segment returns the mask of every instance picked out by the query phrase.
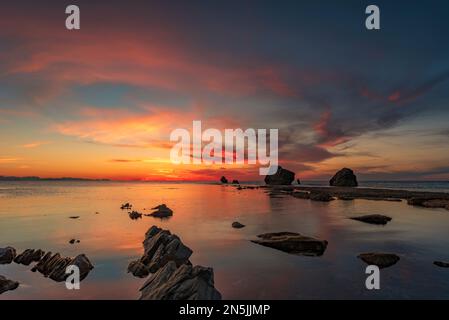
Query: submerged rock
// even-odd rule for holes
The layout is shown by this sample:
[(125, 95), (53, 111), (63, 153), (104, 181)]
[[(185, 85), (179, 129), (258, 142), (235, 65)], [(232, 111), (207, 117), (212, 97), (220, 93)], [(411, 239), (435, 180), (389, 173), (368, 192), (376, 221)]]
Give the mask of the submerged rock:
[[(189, 259), (193, 251), (182, 243), (178, 236), (172, 234), (167, 230), (163, 230), (153, 225), (145, 234), (145, 239), (143, 243), (144, 249), (144, 255), (138, 260), (131, 262), (128, 267), (128, 272), (132, 272), (138, 267), (142, 268), (137, 262), (141, 263), (149, 269), (149, 272), (154, 273), (170, 261), (174, 261), (178, 267), (179, 266), (186, 263), (190, 263)], [(139, 272), (136, 272), (135, 276), (138, 276)]]
[(70, 274), (66, 274), (66, 268), (70, 266), (78, 266), (80, 273), (80, 281), (86, 278), (89, 273), (94, 267), (89, 260), (83, 253), (79, 255), (74, 258), (67, 257), (63, 257), (58, 253), (53, 254), (49, 251), (39, 262), (39, 263), (34, 266), (31, 271), (35, 272), (37, 271), (53, 280), (57, 282), (65, 281)]
[(226, 177), (222, 176), (220, 180), (221, 183), (226, 184), (228, 183), (228, 179), (227, 181)]
[(237, 229), (245, 227), (245, 225), (241, 224), (242, 223), (235, 221), (237, 222), (233, 222), (232, 225), (233, 228), (237, 228)]
[(448, 262), (438, 261), (434, 261), (434, 263), (433, 264), (439, 267), (445, 268), (449, 268), (449, 264)]
[(238, 186), (239, 182), (239, 181), (234, 179), (232, 182), (232, 184), (237, 184)]
[(303, 199), (310, 199), (310, 194), (309, 192), (301, 191), (296, 191), (290, 194), (292, 195), (292, 196), (296, 198)]
[(18, 288), (19, 284), (19, 282), (13, 281), (8, 279), (3, 276), (0, 275), (0, 294), (5, 293), (3, 292), (14, 290)]
[(358, 185), (357, 179), (354, 173), (351, 169), (347, 168), (342, 168), (344, 169), (339, 170), (331, 179), (329, 182), (330, 186), (351, 187), (357, 187)]
[(132, 211), (127, 214), (129, 214), (129, 218), (133, 220), (138, 220), (136, 219), (142, 218), (142, 214), (136, 211)]
[(280, 166), (279, 165), (277, 171), (275, 174), (271, 175), (267, 175), (264, 180), (267, 185), (291, 185), (295, 178), (295, 173), (291, 171), (284, 169)]
[(370, 265), (375, 265), (379, 267), (380, 268), (386, 268), (391, 266), (397, 263), (400, 259), (396, 254), (386, 253), (363, 253), (358, 256), (358, 258), (359, 258), (366, 263)]
[(328, 193), (324, 192), (320, 192), (312, 191), (309, 196), (310, 200), (315, 201), (328, 202), (334, 200), (334, 198)]
[(77, 219), (80, 217), (78, 216), (71, 216), (68, 218), (73, 219)]
[(325, 240), (321, 240), (310, 237), (304, 236), (300, 234), (291, 232), (279, 232), (275, 233), (270, 233), (262, 234), (257, 236), (261, 240), (250, 240), (254, 243), (264, 246), (269, 247), (283, 251), (292, 254), (307, 256), (320, 256), (323, 254), (327, 247), (328, 242)]
[(178, 267), (174, 261), (169, 261), (164, 267), (160, 269), (154, 274), (150, 276), (140, 290), (141, 292), (140, 300), (221, 300), (221, 293), (214, 288), (214, 278), (213, 269), (205, 267), (199, 266), (194, 267), (188, 264), (184, 264)]
[(367, 215), (355, 217), (351, 217), (350, 219), (359, 221), (372, 224), (381, 225), (385, 225), (393, 219), (390, 217), (378, 214), (373, 214), (371, 215)]
[(411, 198), (407, 200), (408, 205), (419, 206), (429, 208), (445, 208), (449, 211), (449, 199), (445, 199), (425, 198)]
[(169, 217), (173, 215), (173, 211), (164, 204), (163, 204), (150, 209), (153, 210), (157, 210), (148, 215), (151, 216), (160, 218), (164, 218)]
[(16, 256), (16, 250), (12, 247), (8, 247), (4, 248), (0, 248), (0, 264), (9, 264), (13, 261)]
[(26, 249), (26, 250), (17, 256), (15, 257), (14, 262), (18, 264), (27, 265), (27, 266), (31, 264), (33, 262), (39, 262), (43, 256), (44, 256), (45, 252), (39, 249), (38, 250), (30, 249)]

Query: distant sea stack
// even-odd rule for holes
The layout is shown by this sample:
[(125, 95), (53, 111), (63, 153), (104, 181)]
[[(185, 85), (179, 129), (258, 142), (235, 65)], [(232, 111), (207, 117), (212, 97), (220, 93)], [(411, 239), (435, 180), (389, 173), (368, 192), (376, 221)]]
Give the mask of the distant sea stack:
[(271, 175), (267, 175), (264, 180), (267, 185), (291, 185), (295, 178), (295, 173), (291, 171), (284, 169), (280, 166), (279, 165), (277, 171), (275, 174)]
[(347, 187), (357, 187), (358, 185), (357, 179), (352, 169), (347, 168), (343, 168), (335, 174), (329, 182), (330, 186)]
[(227, 181), (226, 177), (222, 176), (220, 180), (221, 183), (226, 184), (228, 183), (228, 179)]

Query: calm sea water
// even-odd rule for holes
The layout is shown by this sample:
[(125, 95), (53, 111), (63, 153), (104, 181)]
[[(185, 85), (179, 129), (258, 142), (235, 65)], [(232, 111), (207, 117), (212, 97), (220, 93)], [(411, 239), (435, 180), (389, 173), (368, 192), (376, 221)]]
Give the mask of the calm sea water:
[[(225, 299), (354, 299), (424, 298), (449, 299), (449, 270), (436, 267), (432, 264), (435, 259), (449, 261), (449, 211), (442, 209), (414, 208), (405, 203), (361, 200), (320, 203), (290, 197), (270, 198), (262, 190), (239, 190), (221, 185), (90, 182), (1, 182), (0, 187), (0, 247), (12, 246), (21, 251), (28, 248), (39, 248), (71, 256), (84, 252), (96, 267), (82, 283), (80, 291), (67, 291), (63, 283), (58, 283), (30, 271), (30, 267), (14, 264), (0, 266), (0, 274), (22, 283), (17, 290), (0, 295), (0, 299), (137, 299), (138, 289), (144, 281), (126, 273), (128, 263), (142, 255), (142, 240), (147, 229), (153, 225), (163, 227), (180, 236), (184, 243), (194, 250), (191, 262), (214, 268), (216, 286)], [(304, 257), (292, 255), (251, 243), (257, 234), (277, 231), (292, 231), (330, 241), (323, 257)], [(381, 271), (381, 291), (368, 291), (365, 287), (365, 264), (356, 257), (359, 253), (372, 251), (394, 252), (402, 258), (396, 265)], [(122, 202), (131, 202), (139, 212), (164, 202), (174, 210), (174, 216), (166, 221), (146, 216), (136, 221), (130, 220), (126, 212), (119, 209)], [(394, 219), (386, 226), (375, 226), (347, 219), (352, 216), (373, 213), (387, 214)], [(248, 226), (238, 230), (230, 227), (235, 219)], [(72, 238), (80, 239), (81, 243), (74, 245), (67, 243)], [(68, 219), (74, 215), (81, 216), (76, 220)]]

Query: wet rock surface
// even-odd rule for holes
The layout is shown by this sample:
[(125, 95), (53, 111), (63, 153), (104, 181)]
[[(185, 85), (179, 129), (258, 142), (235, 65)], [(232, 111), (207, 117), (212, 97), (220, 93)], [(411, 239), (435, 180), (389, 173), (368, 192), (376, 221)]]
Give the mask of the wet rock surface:
[(141, 292), (140, 300), (221, 300), (221, 293), (214, 288), (214, 278), (213, 269), (200, 266), (193, 266), (188, 264), (184, 264), (178, 267), (174, 261), (170, 261), (166, 265), (150, 276), (140, 290)]
[(17, 289), (19, 285), (19, 282), (7, 279), (6, 277), (0, 275), (0, 294), (2, 294), (5, 292)]
[(277, 171), (275, 174), (271, 175), (267, 175), (264, 180), (267, 185), (291, 185), (295, 178), (295, 173), (286, 169), (284, 169), (280, 166), (279, 165)]
[(8, 247), (4, 248), (0, 248), (0, 264), (9, 264), (15, 259), (16, 255), (16, 250), (12, 247)]
[(374, 252), (370, 253), (363, 253), (358, 256), (361, 260), (370, 265), (375, 265), (379, 267), (380, 268), (386, 268), (394, 265), (401, 259), (396, 254), (388, 253), (383, 253)]
[(31, 264), (32, 262), (36, 262), (40, 261), (43, 256), (44, 256), (45, 252), (39, 249), (38, 250), (30, 249), (26, 249), (25, 251), (15, 257), (14, 262), (18, 264), (27, 265), (27, 266)]
[(330, 186), (347, 187), (357, 187), (358, 185), (357, 179), (352, 169), (346, 168), (344, 168), (340, 170), (330, 179), (329, 184)]
[(269, 233), (258, 235), (259, 240), (250, 240), (254, 243), (264, 246), (276, 249), (292, 254), (307, 256), (321, 256), (325, 251), (327, 247), (328, 242), (325, 240), (321, 240), (311, 237), (304, 236), (298, 233), (290, 232), (279, 232), (275, 233)]
[(86, 256), (83, 254), (78, 255), (74, 258), (67, 257), (63, 257), (58, 253), (52, 254), (51, 252), (47, 252), (42, 258), (32, 269), (31, 271), (35, 272), (37, 271), (45, 276), (57, 282), (65, 281), (70, 274), (66, 274), (66, 268), (69, 266), (78, 266), (80, 273), (80, 281), (86, 278), (89, 273), (94, 267)]
[(311, 199), (309, 200), (315, 201), (326, 202), (333, 201), (334, 199), (329, 193), (325, 192), (318, 192), (312, 191), (314, 192), (310, 192), (309, 198)]
[(378, 214), (372, 214), (370, 215), (366, 215), (354, 217), (351, 217), (350, 219), (359, 221), (371, 224), (381, 225), (385, 225), (393, 219), (390, 217)]

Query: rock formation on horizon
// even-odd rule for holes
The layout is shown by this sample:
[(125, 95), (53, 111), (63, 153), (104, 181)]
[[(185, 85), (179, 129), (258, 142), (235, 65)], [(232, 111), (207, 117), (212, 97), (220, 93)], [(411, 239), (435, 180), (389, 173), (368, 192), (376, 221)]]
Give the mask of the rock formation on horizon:
[(220, 182), (224, 184), (227, 184), (228, 182), (227, 178), (223, 176), (220, 178)]
[(347, 187), (357, 187), (358, 185), (357, 179), (352, 169), (347, 168), (343, 168), (336, 173), (329, 182), (330, 186)]
[(271, 175), (267, 175), (264, 180), (267, 185), (291, 185), (295, 178), (295, 173), (286, 169), (284, 169), (280, 166), (279, 165), (277, 171), (275, 174)]

